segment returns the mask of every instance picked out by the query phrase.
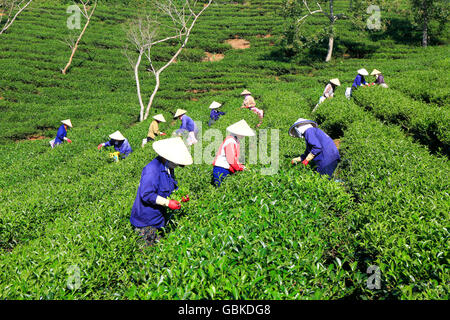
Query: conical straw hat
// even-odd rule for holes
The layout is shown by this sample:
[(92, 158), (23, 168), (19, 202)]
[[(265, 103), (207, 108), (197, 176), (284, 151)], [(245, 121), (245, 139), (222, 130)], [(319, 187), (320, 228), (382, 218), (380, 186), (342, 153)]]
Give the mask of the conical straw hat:
[(335, 79), (331, 79), (330, 82), (330, 83), (334, 84), (338, 86), (342, 85), (341, 84), (338, 78), (333, 78)]
[(377, 75), (382, 73), (378, 70), (376, 69), (374, 69), (371, 74), (372, 76)]
[(289, 131), (289, 135), (292, 137), (299, 137), (297, 130), (294, 129), (305, 125), (310, 125), (314, 127), (318, 127), (316, 122), (302, 118), (300, 118), (290, 127)]
[(68, 120), (63, 120), (61, 121), (62, 123), (67, 125), (68, 126), (72, 128), (73, 127), (70, 119), (66, 119)]
[(363, 68), (361, 69), (360, 69), (356, 72), (359, 72), (357, 73), (364, 76), (368, 76), (369, 75), (367, 70)]
[(213, 101), (209, 107), (211, 109), (216, 109), (220, 107), (221, 106), (223, 105), (215, 101)]
[(154, 119), (161, 122), (166, 122), (166, 121), (163, 115), (162, 114), (158, 114), (154, 116), (153, 115), (153, 119)]
[(240, 95), (251, 95), (251, 92), (245, 89)]
[(125, 137), (119, 132), (121, 131), (117, 131), (108, 136), (114, 140), (121, 141), (125, 140)]
[(227, 131), (228, 131), (233, 134), (243, 136), (255, 136), (255, 133), (250, 127), (245, 120), (240, 120), (240, 121), (233, 124), (228, 127), (227, 126)]
[(186, 113), (188, 111), (181, 109), (177, 109), (176, 114), (175, 112), (174, 118), (177, 118), (182, 115)]
[(156, 153), (163, 158), (172, 162), (179, 165), (192, 165), (193, 161), (192, 157), (188, 149), (183, 141), (179, 136), (174, 138), (170, 138), (157, 141), (152, 144), (152, 146)]

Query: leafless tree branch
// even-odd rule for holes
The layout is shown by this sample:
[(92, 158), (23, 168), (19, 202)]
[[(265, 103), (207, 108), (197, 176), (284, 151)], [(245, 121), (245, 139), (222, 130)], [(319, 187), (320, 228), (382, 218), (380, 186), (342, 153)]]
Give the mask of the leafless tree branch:
[[(128, 60), (133, 67), (137, 89), (137, 93), (140, 105), (140, 121), (144, 121), (147, 118), (155, 96), (160, 86), (160, 74), (173, 63), (185, 47), (188, 41), (192, 30), (198, 19), (214, 0), (209, 0), (198, 12), (194, 11), (199, 1), (195, 0), (187, 0), (182, 4), (177, 4), (177, 0), (159, 0), (155, 5), (157, 10), (161, 15), (149, 15), (138, 17), (135, 21), (131, 22), (127, 34), (128, 41), (134, 46), (138, 55), (135, 59), (131, 58), (129, 53), (125, 53)], [(154, 75), (156, 82), (153, 92), (146, 107), (144, 106), (141, 93), (139, 78), (139, 67), (144, 55), (147, 59), (150, 66), (146, 69)], [(153, 46), (175, 39), (179, 39), (180, 43), (178, 49), (167, 62), (158, 68), (153, 62), (152, 53)], [(164, 23), (164, 19), (170, 19), (172, 22), (170, 26)], [(160, 34), (160, 30), (164, 31), (164, 35)]]
[(75, 43), (71, 46), (72, 52), (68, 62), (65, 67), (60, 71), (64, 74), (66, 74), (68, 69), (69, 68), (71, 64), (76, 51), (78, 47), (79, 43), (85, 32), (95, 11), (97, 4), (97, 0), (94, 0), (94, 2), (93, 6), (90, 6), (91, 0), (79, 0), (83, 6), (83, 11), (79, 10), (87, 20), (84, 26)]
[(0, 7), (4, 9), (0, 14), (0, 26), (5, 15), (7, 20), (0, 31), (0, 36), (4, 32), (11, 26), (18, 16), (33, 0), (0, 0)]

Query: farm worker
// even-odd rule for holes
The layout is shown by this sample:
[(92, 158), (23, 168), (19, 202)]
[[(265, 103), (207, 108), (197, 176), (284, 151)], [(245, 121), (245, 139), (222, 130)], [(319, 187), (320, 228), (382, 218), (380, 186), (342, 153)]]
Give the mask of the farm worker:
[(198, 134), (198, 130), (197, 126), (193, 120), (185, 114), (188, 111), (181, 109), (177, 109), (177, 110), (174, 116), (174, 119), (178, 119), (182, 122), (180, 127), (176, 132), (179, 136), (184, 131), (188, 131), (187, 145), (189, 146), (198, 142), (197, 139)]
[(374, 69), (371, 74), (371, 75), (376, 77), (376, 81), (371, 85), (379, 85), (384, 88), (388, 88), (388, 87), (384, 80), (384, 77), (380, 71), (376, 69)]
[(66, 137), (68, 128), (73, 128), (70, 119), (66, 119), (68, 120), (61, 120), (62, 124), (59, 128), (57, 132), (56, 138), (50, 142), (51, 147), (54, 148), (54, 146), (58, 145), (66, 141), (69, 143), (72, 143), (72, 141)]
[(251, 95), (251, 92), (247, 90), (244, 90), (241, 94), (243, 97), (244, 95), (243, 106), (242, 104), (241, 108), (247, 108), (249, 109), (256, 114), (257, 114), (260, 120), (256, 127), (259, 127), (262, 123), (262, 122), (264, 115), (264, 111), (261, 109), (256, 108), (256, 104), (254, 99)]
[(146, 240), (147, 244), (151, 245), (160, 238), (159, 229), (166, 225), (166, 214), (167, 208), (174, 210), (180, 209), (182, 205), (178, 201), (169, 199), (172, 192), (178, 189), (177, 182), (174, 175), (174, 169), (178, 166), (185, 166), (193, 163), (192, 158), (183, 140), (179, 137), (160, 140), (152, 143), (152, 147), (159, 156), (155, 158), (143, 168), (135, 200), (131, 210), (130, 222), (140, 234)]
[(238, 171), (242, 171), (246, 168), (239, 162), (240, 148), (240, 140), (246, 136), (254, 136), (255, 132), (251, 129), (245, 120), (242, 120), (229, 126), (226, 130), (230, 133), (226, 138), (218, 149), (216, 156), (213, 162), (213, 182), (216, 187), (220, 186), (224, 178), (228, 175)]
[(357, 87), (367, 85), (367, 83), (365, 80), (365, 76), (367, 76), (369, 75), (367, 70), (363, 68), (361, 69), (357, 70), (358, 74), (355, 78), (352, 87), (357, 88)]
[(321, 175), (325, 174), (329, 175), (330, 179), (340, 160), (340, 154), (334, 142), (327, 134), (317, 127), (317, 123), (313, 121), (301, 118), (300, 118), (289, 128), (289, 135), (298, 138), (304, 138), (306, 143), (306, 149), (303, 155), (297, 158), (292, 159), (291, 163), (296, 164), (300, 162), (306, 167), (311, 161), (317, 165), (317, 170)]
[(320, 104), (324, 101), (329, 98), (331, 98), (334, 96), (334, 92), (336, 89), (336, 87), (341, 85), (341, 84), (338, 78), (334, 78), (329, 81), (324, 90), (323, 94), (320, 98), (318, 103), (313, 110), (313, 112), (315, 111), (319, 104)]
[(225, 112), (221, 112), (217, 110), (218, 108), (222, 106), (223, 105), (215, 101), (213, 101), (209, 107), (211, 110), (210, 114), (210, 118), (208, 124), (209, 128), (213, 124), (219, 119), (221, 115), (225, 115)]
[(117, 131), (109, 135), (110, 140), (107, 142), (99, 144), (97, 148), (99, 150), (103, 147), (113, 146), (116, 151), (120, 152), (122, 159), (128, 156), (132, 151), (132, 149), (128, 141), (120, 132), (121, 131)]
[(360, 86), (368, 85), (367, 84), (367, 82), (366, 82), (364, 77), (369, 75), (367, 70), (363, 68), (361, 69), (357, 70), (358, 74), (355, 78), (353, 83), (352, 88), (356, 89)]
[(162, 122), (167, 122), (162, 114), (158, 114), (158, 115), (153, 116), (153, 120), (150, 125), (148, 131), (147, 138), (143, 139), (142, 143), (142, 147), (144, 147), (147, 142), (152, 141), (156, 138), (155, 137), (159, 135), (164, 136), (166, 135), (166, 133), (160, 132), (159, 129), (159, 123)]

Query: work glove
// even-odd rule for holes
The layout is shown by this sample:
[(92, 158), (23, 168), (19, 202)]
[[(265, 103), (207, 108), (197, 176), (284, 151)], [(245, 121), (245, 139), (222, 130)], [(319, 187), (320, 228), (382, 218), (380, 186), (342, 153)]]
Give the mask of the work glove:
[(169, 202), (168, 207), (172, 210), (176, 210), (181, 208), (181, 206), (180, 202), (179, 202), (175, 200), (169, 200)]
[(238, 163), (234, 164), (230, 164), (230, 168), (229, 169), (231, 173), (235, 173), (237, 171), (242, 171), (244, 170), (244, 166), (241, 164), (237, 164)]
[(188, 202), (190, 200), (188, 195), (184, 196), (186, 197), (182, 197), (181, 202)]
[(73, 142), (69, 139), (65, 140), (69, 143), (71, 143)]
[(305, 160), (302, 161), (302, 165), (303, 163), (306, 167), (310, 161), (314, 159), (315, 155), (311, 153), (309, 153), (305, 159)]
[(301, 157), (296, 157), (298, 158), (295, 158), (291, 160), (291, 164), (294, 165), (299, 164), (297, 163), (301, 161)]
[(98, 150), (100, 150), (103, 146), (103, 144), (100, 144), (97, 146)]

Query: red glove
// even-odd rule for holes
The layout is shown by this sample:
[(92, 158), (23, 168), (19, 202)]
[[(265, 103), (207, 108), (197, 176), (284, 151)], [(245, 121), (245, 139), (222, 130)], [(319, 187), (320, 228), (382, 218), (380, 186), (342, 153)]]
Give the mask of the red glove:
[(242, 171), (244, 170), (244, 166), (241, 164), (235, 163), (237, 164), (230, 164), (230, 168), (229, 170), (233, 173), (237, 171)]
[(102, 144), (101, 144), (99, 144), (97, 148), (98, 148), (99, 151), (103, 146)]
[(188, 202), (190, 200), (188, 195), (187, 194), (184, 198), (183, 196), (181, 202)]
[(71, 143), (73, 142), (69, 139), (65, 140), (69, 143)]
[(166, 136), (166, 133), (161, 132), (160, 135), (162, 136)]
[(306, 159), (302, 161), (302, 164), (306, 166), (308, 165), (309, 161), (307, 161)]
[(170, 200), (169, 203), (168, 207), (172, 210), (176, 210), (181, 208), (181, 206), (180, 202), (179, 202), (175, 200)]

